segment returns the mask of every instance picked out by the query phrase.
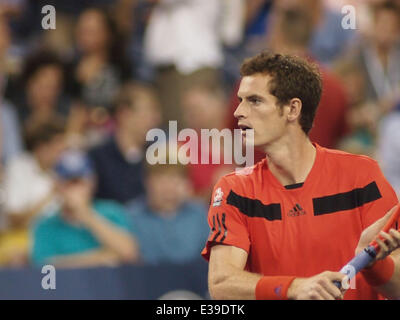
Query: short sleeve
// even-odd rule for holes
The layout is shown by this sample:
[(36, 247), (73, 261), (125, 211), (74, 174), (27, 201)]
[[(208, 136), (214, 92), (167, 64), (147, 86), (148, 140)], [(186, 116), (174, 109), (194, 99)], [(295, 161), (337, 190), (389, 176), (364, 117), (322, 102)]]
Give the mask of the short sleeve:
[(50, 228), (48, 226), (48, 218), (41, 218), (34, 226), (32, 232), (32, 236), (33, 240), (31, 252), (31, 259), (34, 264), (38, 266), (46, 264), (47, 259), (51, 257), (56, 255), (57, 251), (54, 245), (54, 241), (52, 238), (53, 235)]
[(221, 244), (237, 247), (249, 252), (250, 246), (249, 234), (245, 217), (239, 212), (237, 208), (227, 203), (227, 198), (232, 190), (232, 186), (224, 176), (216, 185), (214, 188), (208, 213), (208, 223), (210, 231), (206, 244), (202, 252), (202, 256), (208, 261), (212, 245)]
[(121, 228), (123, 230), (131, 233), (132, 231), (130, 220), (128, 219), (128, 215), (123, 206), (113, 201), (97, 201), (95, 205), (95, 210), (110, 222), (117, 227)]
[(364, 229), (379, 219), (383, 216), (398, 203), (398, 199), (396, 193), (387, 180), (384, 176), (378, 164), (374, 161), (372, 166), (368, 172), (368, 178), (367, 185), (364, 189), (369, 192), (364, 192), (365, 196), (372, 200), (361, 207), (361, 216), (362, 224)]

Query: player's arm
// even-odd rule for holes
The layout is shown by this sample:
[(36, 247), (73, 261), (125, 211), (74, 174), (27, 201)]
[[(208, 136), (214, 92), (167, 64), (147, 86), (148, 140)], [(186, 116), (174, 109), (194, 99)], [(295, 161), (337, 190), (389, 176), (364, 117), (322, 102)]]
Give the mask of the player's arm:
[[(375, 183), (378, 190), (379, 197), (375, 200), (363, 206), (361, 210), (361, 220), (364, 226), (367, 226), (362, 233), (356, 249), (356, 254), (362, 250), (373, 240), (380, 234), (384, 240), (376, 239), (379, 246), (378, 256), (377, 256), (373, 265), (361, 272), (369, 284), (386, 297), (396, 299), (400, 298), (400, 233), (394, 229), (391, 229), (388, 234), (380, 232), (392, 215), (396, 211), (398, 200), (395, 192), (384, 176), (376, 162), (367, 168), (366, 172), (369, 172), (367, 183)], [(398, 228), (399, 220), (396, 226), (392, 226)]]
[[(400, 232), (392, 228), (388, 233), (379, 232), (397, 209), (397, 204), (385, 216), (378, 220), (363, 231), (356, 249), (356, 255), (360, 252), (374, 239), (376, 240), (379, 246), (379, 252), (373, 264), (371, 265), (362, 272), (368, 283), (372, 286), (379, 292), (389, 299), (400, 299)], [(378, 234), (383, 238), (377, 238)]]
[[(316, 300), (334, 300), (343, 298), (343, 293), (334, 285), (332, 281), (343, 281), (344, 275), (340, 273), (327, 271), (308, 278), (280, 277), (270, 277), (248, 272), (244, 270), (247, 261), (248, 253), (242, 249), (233, 246), (217, 245), (211, 249), (209, 264), (209, 288), (212, 299), (246, 300), (253, 299), (288, 299), (305, 300), (309, 299)], [(288, 289), (279, 292), (280, 288), (284, 288), (285, 283), (288, 279)]]
[[(377, 290), (385, 296), (390, 299), (400, 299), (400, 250), (397, 250), (390, 255), (394, 262), (394, 271), (390, 280), (385, 284), (378, 287)], [(400, 244), (400, 235), (398, 238)]]
[(220, 300), (222, 299), (243, 300), (255, 299), (255, 291), (257, 283), (261, 278), (261, 275), (251, 273), (244, 270), (247, 261), (248, 255), (246, 251), (237, 247), (225, 245), (217, 245), (211, 248), (209, 263), (209, 276), (208, 274), (209, 290), (212, 298)]

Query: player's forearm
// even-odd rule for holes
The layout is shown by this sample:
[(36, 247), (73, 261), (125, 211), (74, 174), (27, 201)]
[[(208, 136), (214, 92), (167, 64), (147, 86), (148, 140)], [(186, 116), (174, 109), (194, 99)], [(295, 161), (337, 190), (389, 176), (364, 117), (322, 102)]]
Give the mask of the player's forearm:
[(223, 272), (219, 273), (213, 273), (213, 270), (210, 270), (209, 277), (209, 285), (210, 293), (212, 298), (218, 300), (255, 300), (255, 291), (257, 283), (262, 276), (260, 275), (237, 269), (234, 267), (227, 266)]
[(389, 282), (377, 288), (378, 291), (382, 294), (389, 299), (400, 299), (400, 252), (395, 251), (397, 252), (392, 253), (391, 257), (392, 257), (395, 264), (394, 272)]

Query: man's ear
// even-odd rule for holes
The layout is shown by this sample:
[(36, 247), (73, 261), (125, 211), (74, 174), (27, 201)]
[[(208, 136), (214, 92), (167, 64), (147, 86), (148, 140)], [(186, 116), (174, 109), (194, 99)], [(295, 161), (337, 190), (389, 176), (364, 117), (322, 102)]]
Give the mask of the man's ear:
[(290, 100), (288, 107), (289, 107), (289, 111), (287, 115), (287, 119), (291, 122), (295, 121), (300, 118), (301, 114), (302, 104), (301, 100), (297, 98), (294, 98)]

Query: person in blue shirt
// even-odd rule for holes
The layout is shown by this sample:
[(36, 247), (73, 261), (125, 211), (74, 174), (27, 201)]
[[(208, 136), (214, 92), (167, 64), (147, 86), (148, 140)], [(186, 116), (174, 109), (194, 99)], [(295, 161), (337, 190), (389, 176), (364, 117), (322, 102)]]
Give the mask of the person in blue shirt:
[(209, 231), (207, 227), (206, 218), (207, 209), (204, 205), (189, 198), (190, 192), (190, 187), (186, 172), (186, 168), (182, 165), (157, 164), (152, 166), (147, 165), (145, 182), (146, 188), (146, 196), (129, 203), (127, 207), (132, 219), (132, 229), (138, 242), (141, 262), (146, 264), (172, 263), (177, 264), (186, 263), (199, 257), (203, 243), (207, 238)]
[(35, 226), (33, 232), (33, 245), (31, 258), (35, 265), (51, 264), (58, 267), (86, 267), (110, 265), (134, 262), (137, 256), (136, 243), (130, 232), (130, 225), (123, 207), (112, 201), (92, 199), (94, 187), (94, 177), (90, 162), (86, 156), (78, 151), (68, 150), (61, 158), (55, 169), (58, 180), (56, 185), (61, 204), (59, 211), (48, 217), (41, 219)]
[(118, 201), (120, 204), (125, 204), (144, 194), (143, 172), (145, 163), (144, 152), (146, 144), (146, 134), (151, 128), (156, 127), (161, 118), (159, 110), (159, 103), (153, 90), (149, 86), (127, 83), (121, 90), (116, 100), (113, 110), (113, 114), (115, 121), (115, 132), (110, 138), (93, 148), (89, 152), (89, 156), (93, 164), (97, 179), (96, 190), (95, 196), (100, 198)]

